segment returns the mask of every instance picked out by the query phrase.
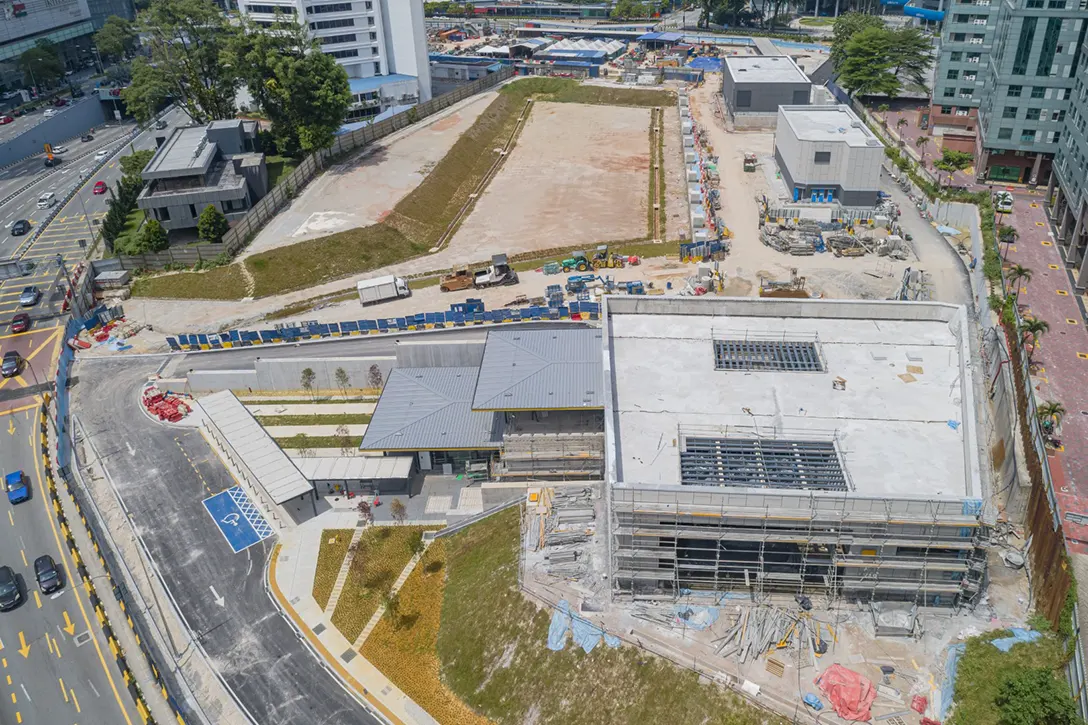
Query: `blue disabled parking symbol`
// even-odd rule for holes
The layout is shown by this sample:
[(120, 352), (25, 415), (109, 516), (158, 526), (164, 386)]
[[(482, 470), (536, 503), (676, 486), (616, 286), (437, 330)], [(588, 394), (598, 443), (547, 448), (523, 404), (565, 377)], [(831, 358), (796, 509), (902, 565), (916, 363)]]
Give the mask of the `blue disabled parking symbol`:
[(272, 536), (274, 531), (240, 486), (236, 486), (201, 501), (203, 505), (218, 527), (234, 553), (238, 553)]

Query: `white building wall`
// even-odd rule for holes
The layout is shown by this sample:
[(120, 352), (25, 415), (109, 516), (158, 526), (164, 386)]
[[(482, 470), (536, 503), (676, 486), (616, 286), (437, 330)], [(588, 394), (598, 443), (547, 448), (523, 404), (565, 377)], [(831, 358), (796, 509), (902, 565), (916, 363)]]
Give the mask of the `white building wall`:
[(424, 16), (423, 0), (380, 0), (384, 19), (385, 44), (389, 51), (390, 73), (404, 74), (417, 77), (419, 82), (419, 99), (422, 103), (431, 99), (431, 87), (430, 70), (427, 47), (427, 37)]
[[(775, 145), (790, 174), (794, 183), (808, 185), (838, 185), (844, 189), (864, 191), (874, 191), (880, 189), (880, 174), (884, 151), (883, 146), (851, 146), (845, 141), (812, 141), (798, 139), (780, 110)], [(830, 162), (825, 164), (815, 162), (817, 152), (830, 152)]]

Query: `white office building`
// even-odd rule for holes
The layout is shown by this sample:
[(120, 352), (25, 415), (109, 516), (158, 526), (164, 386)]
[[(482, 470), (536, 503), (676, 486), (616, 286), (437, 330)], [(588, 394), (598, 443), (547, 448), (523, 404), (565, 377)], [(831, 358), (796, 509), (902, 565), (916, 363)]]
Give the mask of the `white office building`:
[(347, 72), (355, 101), (348, 120), (368, 119), (390, 109), (413, 105), (431, 99), (431, 86), (422, 0), (240, 0), (239, 9), (260, 24), (273, 24), (276, 11), (296, 18), (308, 27), (320, 44), (323, 52), (334, 57)]

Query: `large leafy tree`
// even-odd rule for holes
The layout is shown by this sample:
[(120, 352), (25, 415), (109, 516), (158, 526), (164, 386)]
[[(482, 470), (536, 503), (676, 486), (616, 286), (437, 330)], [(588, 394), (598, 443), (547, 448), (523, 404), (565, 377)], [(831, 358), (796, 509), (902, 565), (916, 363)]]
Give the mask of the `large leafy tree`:
[(22, 53), (19, 58), (19, 68), (30, 76), (32, 81), (38, 86), (49, 86), (64, 76), (64, 66), (54, 46), (46, 41), (40, 41), (35, 46)]
[(886, 95), (890, 97), (896, 96), (901, 88), (901, 83), (894, 71), (894, 65), (890, 55), (891, 40), (889, 32), (882, 28), (869, 27), (855, 33), (845, 45), (845, 56), (839, 68), (838, 83), (853, 96), (864, 95)]
[(271, 122), (277, 149), (282, 153), (292, 154), (324, 148), (331, 144), (336, 131), (343, 122), (352, 99), (346, 72), (329, 55), (322, 54), (303, 26), (291, 19), (280, 17), (272, 28), (265, 29), (245, 21), (241, 31), (231, 41), (233, 61), (254, 99)]
[(149, 119), (167, 99), (172, 99), (198, 123), (234, 117), (235, 113), (235, 96), (239, 83), (239, 71), (232, 66), (227, 49), (239, 31), (211, 0), (152, 0), (149, 9), (140, 15), (138, 27), (150, 49), (150, 58), (138, 57), (133, 63), (131, 85), (122, 92), (126, 104), (141, 121)]
[(117, 58), (121, 58), (136, 49), (138, 42), (138, 35), (131, 21), (111, 14), (106, 20), (102, 27), (94, 36), (94, 42), (101, 55)]
[(213, 205), (209, 204), (202, 212), (198, 220), (198, 235), (201, 242), (214, 243), (220, 243), (223, 237), (229, 229), (229, 224), (224, 214)]
[(924, 90), (927, 72), (932, 62), (932, 43), (930, 37), (917, 27), (903, 27), (896, 30), (888, 30), (889, 38), (888, 53), (893, 66), (892, 71), (896, 76), (910, 85)]
[(830, 56), (836, 71), (841, 71), (841, 67), (847, 56), (846, 49), (847, 43), (860, 31), (871, 28), (883, 29), (885, 26), (881, 18), (852, 11), (837, 18), (833, 26), (832, 46)]
[(124, 176), (133, 178), (137, 180), (142, 184), (142, 172), (156, 152), (150, 149), (136, 151), (131, 154), (123, 156), (119, 159), (122, 170)]

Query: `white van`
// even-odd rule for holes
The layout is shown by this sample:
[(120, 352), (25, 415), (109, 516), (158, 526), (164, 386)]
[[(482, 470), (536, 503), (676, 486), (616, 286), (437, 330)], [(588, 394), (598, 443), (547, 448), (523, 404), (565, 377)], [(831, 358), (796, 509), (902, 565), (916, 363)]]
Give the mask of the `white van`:
[(42, 209), (46, 209), (51, 207), (56, 204), (56, 198), (54, 192), (46, 192), (40, 196), (37, 202), (37, 208)]

